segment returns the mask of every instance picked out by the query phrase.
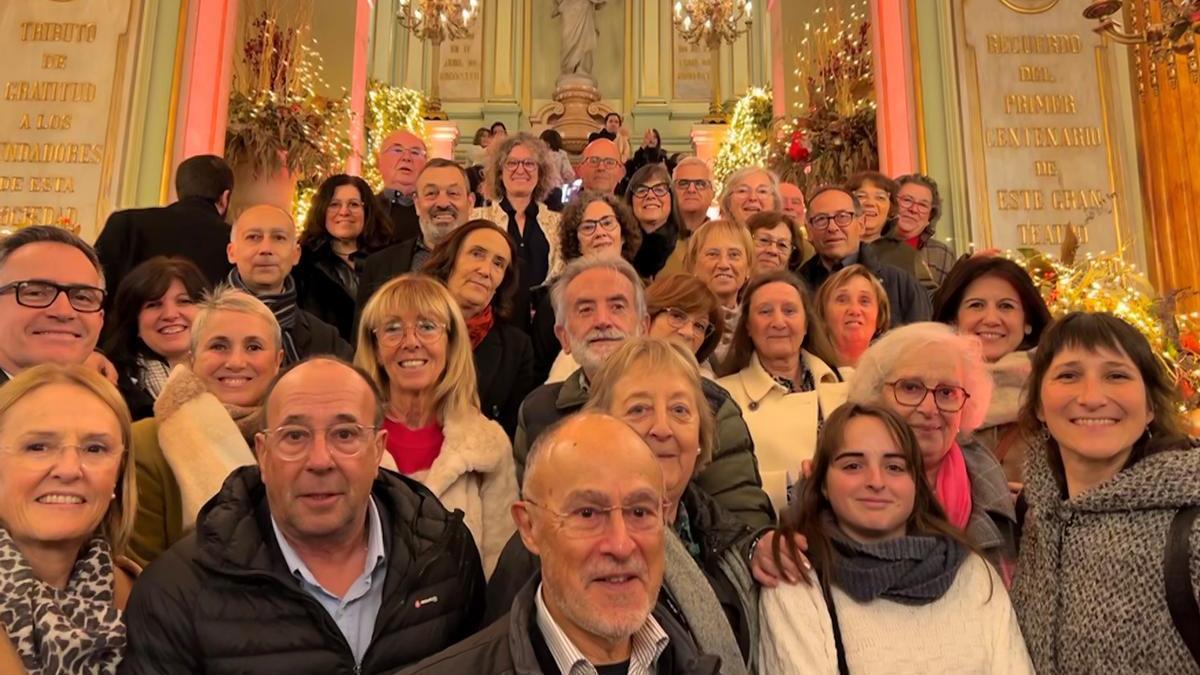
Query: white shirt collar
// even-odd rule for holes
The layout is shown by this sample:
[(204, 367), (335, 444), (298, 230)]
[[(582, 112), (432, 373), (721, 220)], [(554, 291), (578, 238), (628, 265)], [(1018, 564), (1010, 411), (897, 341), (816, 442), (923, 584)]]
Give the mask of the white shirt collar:
[[(543, 599), (543, 587), (540, 582), (535, 597), (535, 610), (538, 627), (562, 675), (597, 675), (597, 670), (559, 627), (548, 610)], [(629, 675), (654, 675), (656, 661), (669, 644), (669, 638), (653, 616), (649, 615), (643, 625), (632, 636)]]

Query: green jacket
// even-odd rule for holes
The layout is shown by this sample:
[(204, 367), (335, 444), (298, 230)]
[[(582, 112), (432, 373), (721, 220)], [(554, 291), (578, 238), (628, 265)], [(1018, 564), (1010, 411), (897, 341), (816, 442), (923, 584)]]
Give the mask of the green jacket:
[[(710, 380), (702, 378), (702, 388), (716, 419), (717, 442), (712, 461), (695, 479), (695, 484), (743, 522), (754, 528), (767, 527), (775, 522), (775, 514), (763, 489), (752, 440), (739, 407), (726, 390)], [(534, 441), (547, 428), (559, 420), (581, 409), (588, 399), (588, 393), (584, 386), (584, 376), (581, 368), (561, 382), (543, 385), (532, 392), (521, 405), (513, 449), (518, 478), (522, 483), (526, 457)]]

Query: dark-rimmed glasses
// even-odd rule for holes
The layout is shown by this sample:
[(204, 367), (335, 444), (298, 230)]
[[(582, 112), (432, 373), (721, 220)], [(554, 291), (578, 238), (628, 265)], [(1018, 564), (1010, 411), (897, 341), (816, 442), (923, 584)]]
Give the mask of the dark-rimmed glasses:
[(98, 313), (102, 308), (106, 293), (103, 289), (84, 285), (63, 285), (48, 281), (24, 280), (10, 283), (0, 287), (0, 296), (13, 291), (17, 303), (24, 307), (41, 309), (51, 306), (61, 294), (66, 294), (71, 307), (81, 313)]
[(963, 408), (970, 395), (963, 387), (952, 385), (938, 385), (932, 388), (926, 387), (923, 382), (913, 379), (899, 379), (884, 384), (892, 389), (894, 399), (900, 405), (914, 408), (920, 406), (929, 395), (933, 394), (935, 406), (941, 411), (948, 413), (957, 412)]
[(599, 219), (593, 220), (582, 220), (577, 232), (586, 237), (590, 237), (595, 234), (598, 228), (605, 232), (612, 232), (620, 225), (614, 216), (606, 216)]
[(670, 189), (668, 185), (663, 183), (652, 185), (642, 185), (633, 189), (633, 194), (636, 198), (643, 199), (651, 193), (660, 198), (664, 198), (670, 193)]
[(827, 229), (831, 222), (841, 228), (845, 228), (852, 222), (855, 217), (855, 212), (843, 210), (830, 214), (820, 214), (810, 217), (808, 222), (815, 230), (822, 231)]

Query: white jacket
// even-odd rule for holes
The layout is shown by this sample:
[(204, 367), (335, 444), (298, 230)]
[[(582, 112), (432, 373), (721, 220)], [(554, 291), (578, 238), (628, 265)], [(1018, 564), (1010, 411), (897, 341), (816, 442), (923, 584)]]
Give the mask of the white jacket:
[[(921, 675), (954, 674), (1031, 675), (1034, 671), (1012, 605), (1001, 579), (981, 557), (972, 554), (961, 566), (951, 586), (941, 598), (926, 605), (907, 605), (883, 599), (859, 604), (835, 586), (832, 592), (849, 671), (857, 675)], [(775, 675), (838, 673), (837, 656), (829, 612), (819, 585), (802, 583), (762, 589), (760, 600), (761, 637), (759, 651), (759, 672)]]
[(787, 506), (787, 488), (801, 473), (801, 463), (815, 454), (818, 426), (818, 408), (823, 420), (846, 400), (848, 387), (828, 365), (806, 351), (801, 351), (804, 366), (812, 372), (816, 386), (816, 392), (789, 393), (766, 372), (756, 354), (752, 355), (749, 365), (739, 372), (719, 379), (717, 383), (726, 389), (739, 405), (752, 438), (765, 490), (778, 513)]
[[(561, 256), (560, 227), (561, 215), (551, 210), (543, 203), (539, 203), (537, 223), (549, 243), (548, 272), (546, 279), (551, 280), (557, 277), (565, 267), (565, 263)], [(508, 217), (498, 200), (487, 206), (474, 208), (470, 215), (470, 219), (485, 219), (491, 221), (506, 231), (508, 227)], [(527, 222), (526, 228), (532, 224)], [(521, 283), (528, 283), (526, 279)]]
[[(471, 414), (446, 420), (442, 428), (444, 440), (440, 453), (427, 471), (414, 473), (409, 477), (422, 483), (435, 494), (447, 510), (460, 509), (480, 551), (486, 577), (490, 576), (505, 545), (516, 529), (510, 515), (510, 506), (517, 498), (517, 483), (511, 443), (500, 425), (477, 412)], [(395, 471), (396, 466), (391, 454), (385, 451), (382, 455), (381, 466)]]

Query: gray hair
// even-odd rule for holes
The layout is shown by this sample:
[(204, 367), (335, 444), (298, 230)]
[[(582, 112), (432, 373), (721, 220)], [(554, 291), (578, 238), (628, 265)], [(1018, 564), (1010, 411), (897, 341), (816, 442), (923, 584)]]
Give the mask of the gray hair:
[(566, 299), (566, 290), (570, 283), (585, 272), (595, 269), (607, 269), (623, 276), (633, 285), (635, 310), (639, 318), (647, 316), (647, 309), (644, 286), (638, 274), (630, 263), (621, 258), (611, 259), (594, 256), (585, 256), (569, 263), (551, 287), (551, 300), (555, 315), (555, 327), (565, 327), (567, 314)]
[(104, 289), (106, 285), (106, 279), (98, 255), (93, 247), (77, 235), (63, 228), (49, 225), (38, 225), (25, 227), (6, 237), (0, 238), (0, 268), (2, 268), (13, 253), (24, 246), (37, 243), (56, 243), (72, 247), (82, 252), (95, 269), (99, 278), (98, 287)]
[(531, 152), (538, 167), (538, 180), (531, 195), (531, 201), (539, 203), (553, 188), (556, 171), (550, 163), (548, 146), (540, 139), (526, 132), (520, 132), (506, 138), (496, 151), (491, 154), (490, 161), (485, 168), (485, 182), (496, 201), (507, 197), (503, 181), (503, 169), (513, 149), (518, 146), (524, 146)]
[(223, 283), (205, 295), (197, 305), (197, 312), (191, 326), (190, 349), (194, 354), (199, 346), (199, 338), (214, 314), (220, 311), (234, 312), (262, 318), (270, 326), (275, 350), (277, 351), (283, 348), (282, 330), (274, 314), (262, 301), (250, 294)]
[(712, 173), (708, 164), (701, 159), (695, 156), (688, 156), (681, 159), (676, 165), (671, 177), (673, 182), (677, 177), (680, 169), (689, 166), (695, 166), (702, 167), (711, 180)]
[(919, 364), (933, 361), (956, 360), (962, 379), (962, 386), (969, 395), (962, 412), (961, 433), (971, 433), (983, 423), (990, 405), (993, 388), (993, 382), (982, 355), (982, 347), (978, 338), (956, 334), (954, 327), (938, 322), (919, 322), (900, 327), (887, 332), (866, 350), (860, 359), (849, 385), (847, 401), (859, 404), (879, 404), (884, 395), (885, 383), (900, 363)]
[(762, 173), (768, 176), (772, 187), (772, 197), (774, 201), (774, 206), (768, 210), (781, 211), (783, 203), (782, 195), (780, 191), (780, 181), (776, 173), (764, 167), (755, 165), (742, 168), (726, 177), (719, 200), (721, 212), (725, 218), (733, 219), (730, 207), (734, 190), (749, 177), (757, 173)]

